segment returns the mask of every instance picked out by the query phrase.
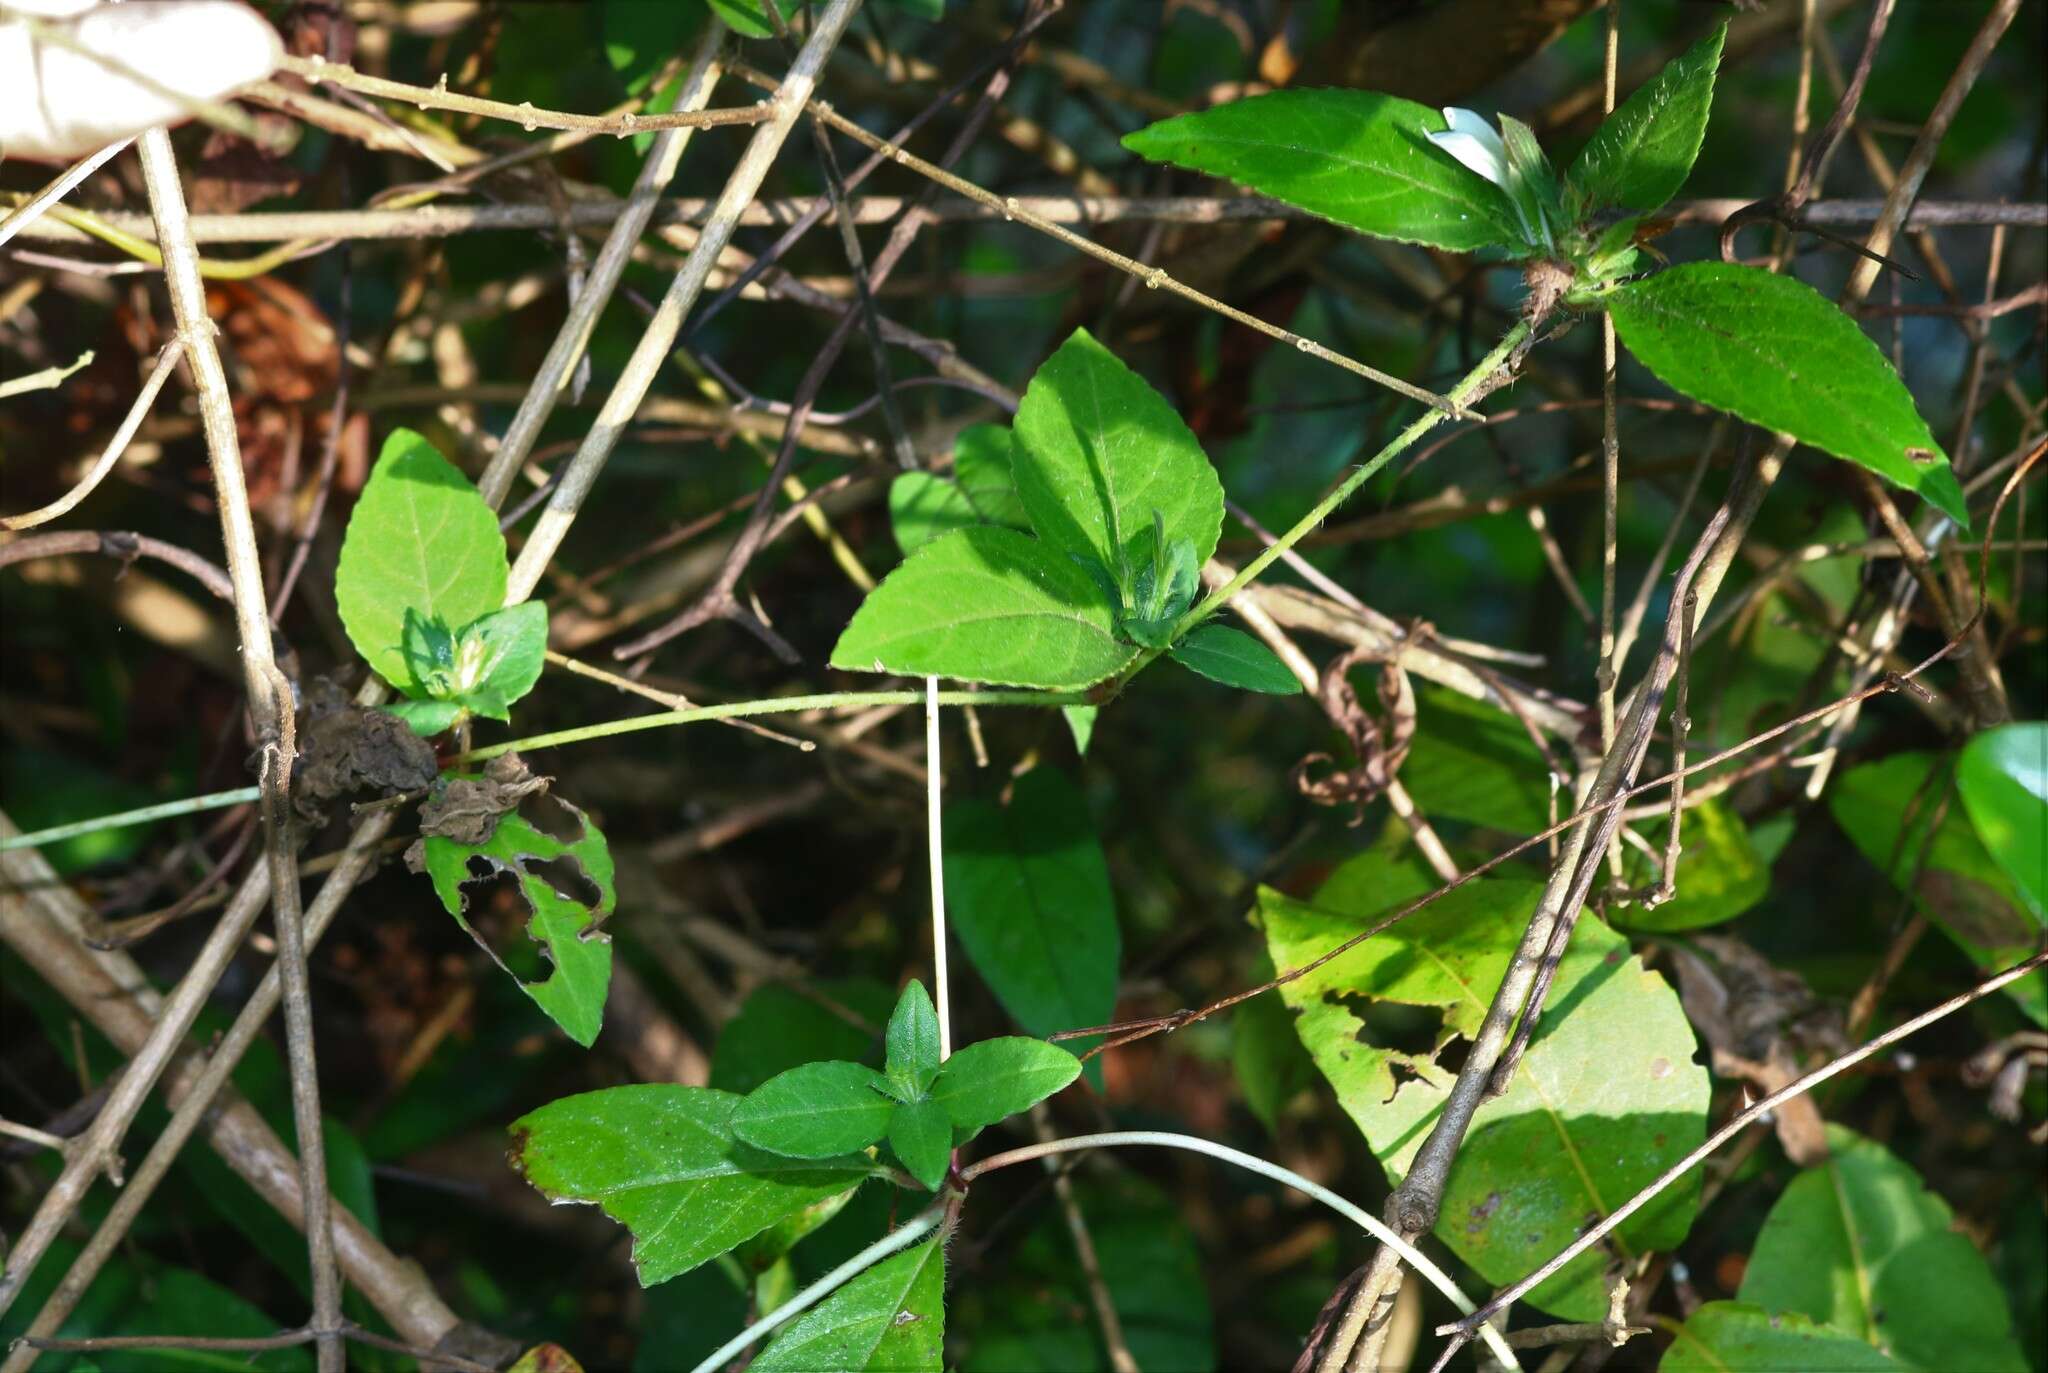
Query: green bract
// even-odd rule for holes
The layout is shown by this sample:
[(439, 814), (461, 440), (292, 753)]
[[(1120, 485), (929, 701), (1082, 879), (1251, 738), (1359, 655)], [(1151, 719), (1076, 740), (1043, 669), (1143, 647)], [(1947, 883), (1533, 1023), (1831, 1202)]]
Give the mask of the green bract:
[(1895, 370), (1857, 324), (1823, 296), (1797, 280), (1737, 264), (1694, 262), (1627, 284), (1604, 297), (1622, 341), (1659, 379), (1685, 395), (1863, 466), (1905, 490), (1915, 491), (1967, 529), (1963, 494), (1940, 448)]

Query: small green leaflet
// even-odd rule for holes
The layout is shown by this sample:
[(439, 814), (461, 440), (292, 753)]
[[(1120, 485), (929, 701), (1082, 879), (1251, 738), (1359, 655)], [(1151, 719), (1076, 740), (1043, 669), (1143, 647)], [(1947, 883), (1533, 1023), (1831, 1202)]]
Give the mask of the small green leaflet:
[(1135, 656), (1135, 650), (1116, 637), (1115, 614), (1088, 573), (1072, 560), (1013, 530), (984, 526), (955, 531), (923, 546), (870, 593), (834, 646), (832, 666), (847, 670), (942, 676), (1007, 686), (1078, 689), (1112, 676)]
[(1127, 136), (1123, 145), (1142, 156), (1222, 177), (1366, 234), (1462, 252), (1521, 243), (1524, 236), (1502, 191), (1430, 143), (1428, 135), (1448, 128), (1439, 111), (1397, 97), (1354, 90), (1320, 89), (1277, 91), (1169, 119)]
[(942, 1106), (955, 1128), (970, 1131), (988, 1126), (1022, 1111), (1063, 1089), (1080, 1074), (1080, 1061), (1065, 1050), (1041, 1040), (1019, 1037), (1003, 1037), (970, 1044), (948, 1059), (932, 1092), (932, 1100)]
[(1660, 208), (1681, 189), (1700, 151), (1711, 107), (1716, 74), (1726, 35), (1725, 23), (1672, 62), (1604, 119), (1565, 176), (1570, 199), (1582, 211), (1618, 208), (1647, 212)]
[(1300, 692), (1302, 684), (1269, 648), (1250, 636), (1225, 626), (1211, 624), (1199, 626), (1169, 652), (1172, 659), (1202, 676), (1225, 685), (1262, 693), (1290, 695)]
[(944, 1181), (951, 1159), (955, 1129), (944, 1104), (936, 1100), (924, 1099), (897, 1105), (889, 1121), (887, 1137), (891, 1148), (907, 1171), (929, 1190), (936, 1192)]
[(1957, 786), (1971, 821), (1986, 851), (2002, 866), (2039, 920), (2048, 920), (2048, 722), (2015, 723), (1980, 732), (1964, 747), (1957, 766)]
[(894, 1255), (851, 1280), (816, 1307), (797, 1316), (749, 1366), (751, 1373), (817, 1373), (821, 1369), (852, 1373), (940, 1373), (944, 1333), (944, 1260), (942, 1243), (934, 1238)]
[(928, 1090), (940, 1069), (939, 1027), (935, 1008), (921, 981), (913, 978), (905, 987), (891, 1016), (885, 1036), (887, 1075), (903, 1089), (905, 1100), (915, 1100)]
[(1660, 1373), (1806, 1373), (1901, 1373), (1905, 1367), (1850, 1335), (1790, 1313), (1774, 1315), (1757, 1306), (1736, 1302), (1711, 1302), (1699, 1308), (1685, 1323), (1659, 1365)]
[(805, 1064), (785, 1071), (753, 1090), (733, 1113), (731, 1123), (735, 1135), (746, 1143), (774, 1153), (804, 1158), (827, 1158), (860, 1150), (878, 1141), (887, 1132), (894, 1104), (874, 1086), (875, 1073), (861, 1065), (840, 1060)]
[(795, 1160), (754, 1150), (733, 1137), (728, 1120), (741, 1098), (715, 1089), (652, 1084), (607, 1089), (558, 1099), (512, 1123), (511, 1161), (534, 1187), (554, 1201), (596, 1203), (635, 1234), (632, 1258), (644, 1287), (683, 1273), (871, 1174), (872, 1163), (861, 1156), (822, 1161)]
[(1839, 308), (1804, 283), (1755, 268), (1727, 263), (1690, 263), (1626, 284), (1603, 298), (1624, 344), (1654, 375), (1682, 394), (1865, 467), (1905, 490), (1917, 492), (1964, 528), (1969, 527), (1962, 489), (1903, 383), (1876, 345)]
[[(523, 990), (575, 1041), (587, 1048), (599, 1033), (611, 972), (612, 944), (601, 926), (616, 902), (612, 862), (604, 836), (578, 808), (560, 801), (582, 827), (578, 839), (565, 843), (545, 833), (514, 811), (500, 817), (491, 836), (481, 844), (467, 844), (436, 835), (424, 839), (425, 867), (444, 906), (504, 969), (505, 963), (477, 934), (465, 917), (462, 885), (476, 879), (469, 869), (472, 860), (481, 860), (496, 873), (513, 873), (533, 913), (526, 929), (554, 966), (543, 979), (519, 982)], [(538, 865), (569, 859), (599, 894), (596, 907), (560, 894)]]
[(409, 697), (429, 694), (408, 665), (403, 646), (407, 613), (448, 626), (465, 626), (502, 607), (509, 572), (504, 543), (497, 519), (470, 482), (422, 436), (407, 428), (391, 432), (349, 521), (336, 572), (335, 589), (339, 613), (352, 643), (378, 674)]

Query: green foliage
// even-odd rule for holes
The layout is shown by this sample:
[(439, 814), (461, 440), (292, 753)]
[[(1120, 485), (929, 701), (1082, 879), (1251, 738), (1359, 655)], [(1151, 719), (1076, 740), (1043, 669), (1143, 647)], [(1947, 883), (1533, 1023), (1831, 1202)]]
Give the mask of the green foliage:
[(730, 1118), (733, 1132), (741, 1140), (760, 1149), (800, 1158), (827, 1158), (860, 1150), (876, 1142), (887, 1132), (895, 1104), (875, 1088), (874, 1072), (850, 1061), (828, 1061), (801, 1065), (783, 1072), (749, 1093)]
[(1449, 128), (1440, 112), (1398, 97), (1361, 91), (1331, 89), (1278, 91), (1171, 118), (1127, 136), (1123, 145), (1141, 156), (1222, 177), (1366, 234), (1458, 252), (1512, 244), (1532, 248), (1505, 193), (1432, 144), (1429, 136)]
[(988, 523), (1028, 533), (1032, 526), (1017, 495), (1012, 466), (1013, 439), (1009, 430), (997, 425), (979, 424), (966, 427), (955, 440), (954, 477), (950, 480), (923, 471), (903, 472), (890, 484), (889, 503), (892, 527), (898, 546), (906, 556), (944, 533)]
[(817, 1370), (844, 1370), (848, 1373), (939, 1373), (944, 1333), (944, 1245), (937, 1239), (925, 1241), (870, 1268), (782, 1329), (748, 1367), (756, 1373), (813, 1373)]
[(1774, 1314), (1792, 1312), (1865, 1342), (1906, 1365), (1935, 1373), (1964, 1368), (1993, 1373), (2025, 1373), (2027, 1363), (2014, 1339), (2012, 1318), (1988, 1262), (1967, 1237), (1954, 1230), (1951, 1210), (1911, 1169), (1882, 1147), (1838, 1125), (1828, 1128), (1829, 1159), (1794, 1178), (1774, 1204), (1749, 1258), (1738, 1297)]
[[(558, 840), (513, 811), (499, 817), (491, 834), (481, 843), (467, 843), (433, 834), (424, 839), (424, 864), (443, 906), (505, 968), (504, 962), (479, 936), (466, 917), (462, 886), (475, 878), (471, 864), (482, 864), (492, 874), (513, 875), (533, 914), (525, 930), (552, 963), (552, 971), (539, 980), (520, 979), (521, 988), (575, 1041), (588, 1048), (600, 1031), (612, 960), (610, 937), (601, 926), (616, 904), (612, 859), (604, 836), (576, 806), (559, 802), (580, 825), (580, 833), (573, 841)], [(595, 906), (558, 891), (545, 867), (566, 864), (596, 890)]]
[(634, 1233), (633, 1260), (643, 1286), (651, 1286), (689, 1270), (821, 1200), (846, 1190), (872, 1173), (872, 1162), (859, 1156), (807, 1161), (763, 1152), (736, 1139), (729, 1122), (742, 1098), (714, 1089), (652, 1084), (611, 1088), (558, 1099), (512, 1123), (511, 1162), (532, 1185), (553, 1201), (594, 1203)]
[[(1453, 818), (1514, 834), (1534, 834), (1552, 823), (1550, 792), (1546, 784), (1547, 765), (1523, 725), (1512, 716), (1445, 689), (1424, 684), (1417, 689), (1418, 727), (1400, 776), (1424, 816)], [(1568, 812), (1568, 797), (1558, 803)]]
[(1817, 1324), (1797, 1314), (1772, 1314), (1759, 1307), (1737, 1302), (1712, 1302), (1701, 1307), (1683, 1324), (1659, 1366), (1661, 1373), (1779, 1373), (1795, 1369), (1805, 1373), (1895, 1373), (1905, 1367), (1853, 1337)]
[(1964, 496), (1948, 463), (1896, 371), (1856, 323), (1811, 287), (1791, 278), (1736, 264), (1690, 263), (1626, 284), (1603, 298), (1623, 342), (1659, 379), (1684, 395), (1858, 464), (1906, 490), (1918, 493), (1967, 530)]
[(826, 1059), (867, 1060), (879, 1037), (849, 1021), (847, 1015), (820, 1003), (821, 996), (854, 1016), (863, 1017), (878, 1026), (890, 1015), (891, 997), (887, 986), (869, 978), (822, 980), (810, 985), (816, 997), (780, 984), (766, 984), (749, 995), (736, 1016), (725, 1026), (713, 1048), (709, 1086), (744, 1094), (785, 1069), (807, 1062)]
[(1016, 779), (1009, 805), (976, 800), (953, 803), (946, 813), (944, 876), (951, 925), (974, 967), (1012, 1017), (1030, 1034), (1041, 1035), (1108, 1022), (1114, 1014), (1122, 942), (1106, 864), (1082, 794), (1059, 770), (1042, 765)]
[(1964, 747), (1957, 764), (1957, 789), (1983, 847), (2005, 871), (2038, 920), (2048, 921), (2048, 722), (2010, 724), (1979, 733)]
[(921, 1096), (896, 1106), (890, 1117), (887, 1137), (892, 1151), (906, 1170), (929, 1190), (937, 1192), (950, 1165), (955, 1129), (945, 1103)]
[(906, 557), (943, 534), (983, 524), (970, 499), (956, 483), (920, 470), (901, 473), (890, 483), (889, 512), (896, 543)]
[(1301, 692), (1301, 683), (1271, 650), (1253, 637), (1225, 626), (1204, 624), (1192, 632), (1169, 652), (1172, 659), (1198, 674), (1228, 686), (1261, 693), (1291, 695)]
[(958, 1050), (947, 1062), (933, 1090), (931, 1099), (942, 1106), (956, 1129), (971, 1131), (986, 1127), (1024, 1110), (1070, 1085), (1081, 1069), (1076, 1057), (1055, 1045), (1022, 1036), (983, 1040)]
[[(1616, 923), (1632, 930), (1668, 932), (1702, 928), (1735, 919), (1763, 899), (1770, 886), (1770, 870), (1752, 842), (1746, 824), (1716, 798), (1685, 808), (1674, 897), (1653, 907), (1639, 901), (1615, 906), (1611, 913)], [(1644, 826), (1641, 831), (1660, 858), (1632, 849), (1624, 857), (1627, 880), (1632, 889), (1653, 886), (1660, 877), (1665, 825), (1658, 823)]]
[[(1574, 1238), (1587, 1217), (1604, 1215), (1704, 1138), (1708, 1075), (1692, 1061), (1698, 1047), (1673, 990), (1629, 955), (1627, 943), (1586, 913), (1559, 968), (1543, 1019), (1509, 1091), (1478, 1109), (1445, 1191), (1436, 1234), (1455, 1252), (1495, 1284), (1517, 1279)], [(1494, 878), (1460, 887), (1365, 943), (1281, 989), (1303, 1042), (1394, 1182), (1404, 1176), (1456, 1077), (1438, 1061), (1454, 1040), (1473, 1037), (1537, 903), (1540, 885)], [(1374, 898), (1303, 903), (1263, 890), (1257, 906), (1276, 968), (1303, 965), (1348, 939), (1414, 880), (1376, 852), (1353, 859), (1334, 895), (1380, 893)], [(1624, 1253), (1669, 1248), (1684, 1238), (1698, 1202), (1696, 1175), (1667, 1190), (1617, 1232)], [(1530, 1293), (1531, 1304), (1569, 1320), (1599, 1319), (1606, 1306), (1602, 1255), (1590, 1252)]]
[(1716, 73), (1727, 34), (1724, 23), (1663, 69), (1605, 118), (1565, 175), (1570, 202), (1581, 211), (1618, 208), (1647, 212), (1660, 208), (1680, 191), (1700, 151), (1711, 107)]
[(886, 1034), (887, 1074), (903, 1101), (917, 1100), (930, 1088), (941, 1068), (940, 1029), (935, 1007), (920, 981), (914, 979), (905, 987), (889, 1021)]

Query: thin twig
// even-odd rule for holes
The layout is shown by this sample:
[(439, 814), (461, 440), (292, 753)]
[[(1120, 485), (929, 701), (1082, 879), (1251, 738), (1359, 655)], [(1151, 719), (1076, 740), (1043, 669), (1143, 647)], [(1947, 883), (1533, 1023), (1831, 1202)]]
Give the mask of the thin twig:
[(35, 510), (18, 516), (0, 517), (0, 531), (17, 531), (32, 528), (63, 516), (85, 499), (113, 468), (127, 448), (183, 352), (183, 340), (175, 339), (165, 346), (123, 420), (101, 455), (79, 481), (60, 498)]

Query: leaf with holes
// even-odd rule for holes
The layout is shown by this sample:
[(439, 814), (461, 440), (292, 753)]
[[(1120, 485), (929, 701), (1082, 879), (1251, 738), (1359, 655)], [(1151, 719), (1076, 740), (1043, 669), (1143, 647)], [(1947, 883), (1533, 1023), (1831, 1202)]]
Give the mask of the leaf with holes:
[[(1672, 988), (1630, 956), (1627, 943), (1590, 913), (1583, 915), (1556, 976), (1540, 1026), (1507, 1094), (1480, 1107), (1450, 1174), (1436, 1230), (1439, 1237), (1490, 1282), (1507, 1283), (1527, 1273), (1661, 1173), (1704, 1137), (1709, 1078), (1693, 1061), (1696, 1042)], [(1537, 883), (1488, 878), (1455, 890), (1281, 990), (1302, 1040), (1393, 1182), (1403, 1177), (1436, 1120), (1456, 1074), (1440, 1060), (1455, 1042), (1475, 1035), (1541, 894)], [(1416, 887), (1411, 871), (1384, 854), (1371, 851), (1341, 868), (1310, 903), (1262, 890), (1257, 907), (1275, 967), (1294, 968), (1331, 951)], [(1628, 1254), (1672, 1247), (1684, 1238), (1698, 1203), (1697, 1174), (1669, 1189), (1617, 1232), (1617, 1246)], [(1567, 1320), (1599, 1320), (1606, 1310), (1602, 1252), (1584, 1255), (1532, 1292), (1530, 1303)]]
[(1568, 191), (1582, 211), (1614, 208), (1653, 212), (1672, 198), (1683, 185), (1700, 151), (1711, 107), (1716, 74), (1726, 35), (1725, 23), (1663, 69), (1604, 119), (1566, 174)]
[(858, 1156), (819, 1161), (798, 1160), (753, 1149), (733, 1136), (729, 1120), (741, 1097), (715, 1089), (649, 1084), (606, 1089), (558, 1099), (512, 1123), (511, 1163), (550, 1201), (595, 1204), (634, 1233), (632, 1257), (642, 1286), (652, 1286), (687, 1271), (872, 1174), (871, 1161)]
[(2013, 1320), (1993, 1269), (1969, 1238), (1956, 1231), (1954, 1214), (1913, 1169), (1879, 1145), (1837, 1125), (1828, 1127), (1828, 1160), (1796, 1176), (1775, 1202), (1753, 1247), (1737, 1296), (1774, 1314), (1794, 1312), (1856, 1337), (1912, 1367), (1936, 1372), (1964, 1368), (1992, 1373), (2025, 1373), (2028, 1362), (2014, 1338)]
[(1169, 652), (1173, 660), (1204, 677), (1227, 686), (1260, 693), (1293, 695), (1302, 691), (1300, 681), (1270, 649), (1253, 637), (1225, 626), (1211, 624), (1199, 626)]
[(1429, 136), (1449, 127), (1439, 111), (1398, 97), (1357, 90), (1305, 89), (1278, 91), (1171, 118), (1124, 137), (1124, 145), (1141, 156), (1222, 177), (1365, 234), (1457, 251), (1520, 244), (1525, 237), (1502, 190), (1432, 144)]
[(843, 1370), (854, 1373), (940, 1373), (944, 1331), (944, 1245), (934, 1238), (892, 1256), (856, 1277), (817, 1306), (797, 1316), (749, 1366), (753, 1373), (813, 1373), (817, 1370)]
[(335, 591), (340, 617), (352, 643), (378, 674), (406, 695), (418, 699), (431, 694), (409, 665), (404, 647), (407, 614), (451, 628), (467, 625), (502, 606), (509, 572), (505, 544), (496, 516), (469, 481), (422, 436), (408, 429), (392, 431), (350, 517), (336, 570)]
[(1684, 395), (1862, 466), (1904, 490), (1916, 492), (1967, 530), (1968, 516), (1961, 488), (1898, 373), (1855, 321), (1805, 283), (1753, 267), (1723, 263), (1688, 263), (1624, 285), (1603, 298), (1624, 344), (1657, 378)]
[[(514, 875), (532, 913), (525, 929), (553, 966), (541, 979), (518, 979), (525, 992), (576, 1042), (588, 1048), (600, 1031), (613, 956), (609, 936), (601, 927), (616, 903), (612, 861), (604, 836), (578, 808), (560, 801), (581, 828), (578, 837), (566, 843), (541, 830), (516, 812), (504, 815), (487, 841), (470, 845), (436, 835), (424, 839), (424, 865), (444, 906), (508, 973), (513, 972), (472, 926), (465, 913), (464, 883), (499, 874)], [(549, 869), (565, 872), (565, 886), (579, 878), (595, 890), (594, 904), (558, 891)]]

